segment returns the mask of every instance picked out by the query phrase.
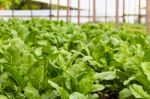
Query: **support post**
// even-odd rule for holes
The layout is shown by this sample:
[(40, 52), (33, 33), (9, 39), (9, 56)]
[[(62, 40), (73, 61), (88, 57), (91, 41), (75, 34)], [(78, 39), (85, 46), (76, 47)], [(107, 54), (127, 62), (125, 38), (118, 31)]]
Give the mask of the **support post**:
[(80, 0), (78, 0), (78, 24), (80, 24)]
[(125, 0), (123, 0), (123, 22), (126, 22), (125, 17)]
[(139, 0), (138, 7), (138, 23), (141, 23), (141, 0)]
[(59, 16), (60, 18), (59, 12), (60, 8), (59, 10), (60, 6), (60, 0), (58, 0), (57, 5), (57, 21), (59, 21)]
[(69, 18), (70, 23), (72, 20), (72, 10), (71, 6), (72, 4), (72, 0), (70, 0), (69, 4), (70, 8), (69, 13), (70, 13)]
[(93, 22), (96, 22), (96, 0), (93, 0)]
[(115, 21), (116, 19), (115, 25), (117, 29), (119, 25), (119, 0), (116, 0), (116, 18)]
[(67, 12), (66, 21), (69, 22), (69, 4), (70, 0), (67, 0)]
[(49, 17), (51, 21), (52, 19), (52, 10), (51, 12), (52, 9), (51, 0), (50, 0), (49, 4), (50, 3), (49, 5), (50, 7), (50, 11), (49, 14), (50, 12)]
[(16, 2), (12, 1), (13, 2), (12, 9), (12, 17), (14, 17), (14, 9), (15, 11), (14, 7), (15, 3)]
[(32, 19), (33, 15), (32, 3), (33, 2), (29, 1), (29, 5), (31, 17)]
[(147, 28), (147, 32), (150, 33), (150, 0), (147, 0), (146, 12), (146, 16)]

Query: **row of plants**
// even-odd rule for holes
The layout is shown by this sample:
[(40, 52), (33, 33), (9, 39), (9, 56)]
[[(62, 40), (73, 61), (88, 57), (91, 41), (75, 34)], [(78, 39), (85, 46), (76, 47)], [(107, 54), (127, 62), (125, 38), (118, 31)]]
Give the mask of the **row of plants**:
[(122, 24), (119, 29), (115, 29), (113, 24), (105, 24), (101, 23), (97, 24), (89, 23), (81, 25), (80, 26), (75, 24), (70, 23), (66, 23), (62, 21), (51, 21), (43, 19), (22, 20), (16, 19), (11, 19), (7, 21), (0, 20), (0, 95), (0, 99), (70, 99), (133, 99), (140, 98), (149, 99), (150, 97), (150, 37), (144, 33), (144, 26), (140, 25), (130, 25)]

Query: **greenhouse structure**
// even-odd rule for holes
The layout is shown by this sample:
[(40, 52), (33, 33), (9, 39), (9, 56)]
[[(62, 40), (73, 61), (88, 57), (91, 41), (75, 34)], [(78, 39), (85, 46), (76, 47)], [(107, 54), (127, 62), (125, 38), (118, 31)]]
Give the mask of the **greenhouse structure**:
[(0, 0), (0, 99), (150, 99), (150, 0)]

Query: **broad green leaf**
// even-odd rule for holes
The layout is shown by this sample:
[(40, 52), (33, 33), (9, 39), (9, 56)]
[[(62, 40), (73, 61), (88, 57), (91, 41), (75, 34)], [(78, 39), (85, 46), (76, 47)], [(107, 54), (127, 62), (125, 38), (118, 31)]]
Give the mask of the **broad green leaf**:
[(119, 38), (114, 37), (110, 37), (111, 41), (111, 42), (114, 46), (118, 46), (120, 42), (118, 39)]
[(69, 94), (64, 88), (60, 87), (58, 90), (58, 92), (60, 95), (61, 99), (69, 99)]
[(79, 82), (79, 92), (83, 94), (85, 94), (89, 93), (92, 89), (94, 81), (94, 74), (92, 70), (88, 70), (86, 74), (84, 76)]
[(150, 49), (147, 49), (143, 52), (145, 52), (144, 54), (144, 58), (143, 56), (144, 59), (144, 62), (149, 62), (150, 60)]
[(138, 98), (142, 98), (149, 99), (150, 98), (150, 94), (149, 94), (145, 91), (144, 90), (142, 86), (135, 84), (133, 84), (129, 86), (130, 93), (131, 92), (134, 96), (134, 97)]
[(77, 91), (79, 88), (79, 84), (76, 78), (70, 75), (69, 79), (70, 78), (71, 91), (72, 90), (73, 91)]
[[(62, 21), (51, 21), (43, 19), (36, 19), (34, 18), (30, 20), (12, 19), (7, 20), (9, 21), (0, 20), (0, 90), (1, 95), (6, 96), (10, 99), (22, 99), (26, 98), (33, 99), (67, 99), (71, 98), (84, 99), (97, 99), (103, 97), (110, 98), (114, 97), (123, 99), (144, 98), (149, 99), (150, 90), (149, 86), (150, 82), (149, 63), (150, 41), (150, 36), (147, 35), (143, 25), (120, 24), (120, 27), (117, 29), (114, 28), (114, 23), (110, 23), (106, 24), (102, 23), (89, 23), (78, 25), (70, 23), (66, 23)], [(5, 66), (4, 64), (10, 64)]]
[(144, 73), (147, 77), (147, 78), (150, 82), (150, 62), (145, 62), (141, 64), (142, 70), (143, 68)]
[(4, 67), (8, 73), (9, 72), (11, 75), (10, 76), (15, 80), (21, 89), (22, 89), (26, 86), (26, 82), (24, 78), (20, 75), (19, 76), (19, 72), (14, 68), (12, 67), (14, 66), (6, 65), (8, 64), (4, 65)]
[(59, 88), (59, 86), (55, 83), (50, 80), (48, 80), (48, 82), (50, 85), (52, 87), (58, 90)]
[(61, 98), (62, 99), (68, 99), (69, 97), (69, 93), (63, 88), (59, 86), (55, 83), (49, 80), (48, 79), (48, 83), (49, 83), (51, 87), (55, 88), (59, 94)]
[(131, 96), (132, 96), (132, 94), (128, 88), (125, 88), (119, 92), (119, 96), (121, 99), (125, 99)]
[(116, 73), (112, 71), (107, 71), (109, 72), (96, 73), (95, 75), (95, 79), (104, 80), (112, 80), (116, 78)]
[(128, 85), (130, 82), (131, 81), (135, 79), (136, 77), (133, 76), (129, 78), (123, 82), (124, 85)]
[(24, 90), (26, 96), (27, 94), (27, 96), (25, 97), (30, 98), (32, 97), (28, 97), (28, 95), (31, 96), (34, 98), (40, 97), (39, 96), (38, 90), (33, 87), (30, 83), (28, 83)]
[(98, 99), (99, 97), (99, 95), (95, 93), (96, 94), (90, 94), (88, 95), (88, 99)]
[(50, 91), (52, 90), (47, 91), (45, 94), (42, 94), (42, 98), (40, 99), (57, 99), (57, 98), (59, 95), (57, 91), (55, 90)]
[(71, 94), (69, 98), (70, 99), (87, 99), (87, 97), (80, 93), (76, 92), (75, 92)]
[(44, 84), (43, 86), (44, 82), (48, 81), (45, 79), (45, 70), (43, 65), (41, 63), (41, 66), (35, 69), (30, 75), (30, 79), (31, 83), (35, 88), (40, 89), (44, 88)]
[(95, 92), (104, 90), (105, 88), (106, 87), (100, 84), (94, 84), (92, 89), (91, 92)]
[(41, 48), (37, 48), (35, 49), (35, 53), (37, 56), (41, 56), (42, 54), (42, 48), (40, 47)]
[(0, 95), (0, 99), (8, 99), (6, 96), (2, 95)]

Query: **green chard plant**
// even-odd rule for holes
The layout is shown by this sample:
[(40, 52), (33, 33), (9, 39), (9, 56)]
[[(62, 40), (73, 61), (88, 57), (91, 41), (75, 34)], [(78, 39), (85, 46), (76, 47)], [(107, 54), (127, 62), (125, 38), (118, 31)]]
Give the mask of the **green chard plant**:
[(18, 19), (11, 19), (7, 21), (0, 20), (0, 98), (3, 99), (135, 99), (137, 98), (150, 99), (150, 37), (143, 32), (145, 28), (141, 25), (130, 25), (122, 24), (119, 29), (115, 29), (112, 23), (108, 24), (98, 23), (100, 24), (95, 24), (89, 23), (78, 26), (78, 25), (70, 23), (66, 23), (62, 21), (51, 21), (43, 19), (20, 20)]

